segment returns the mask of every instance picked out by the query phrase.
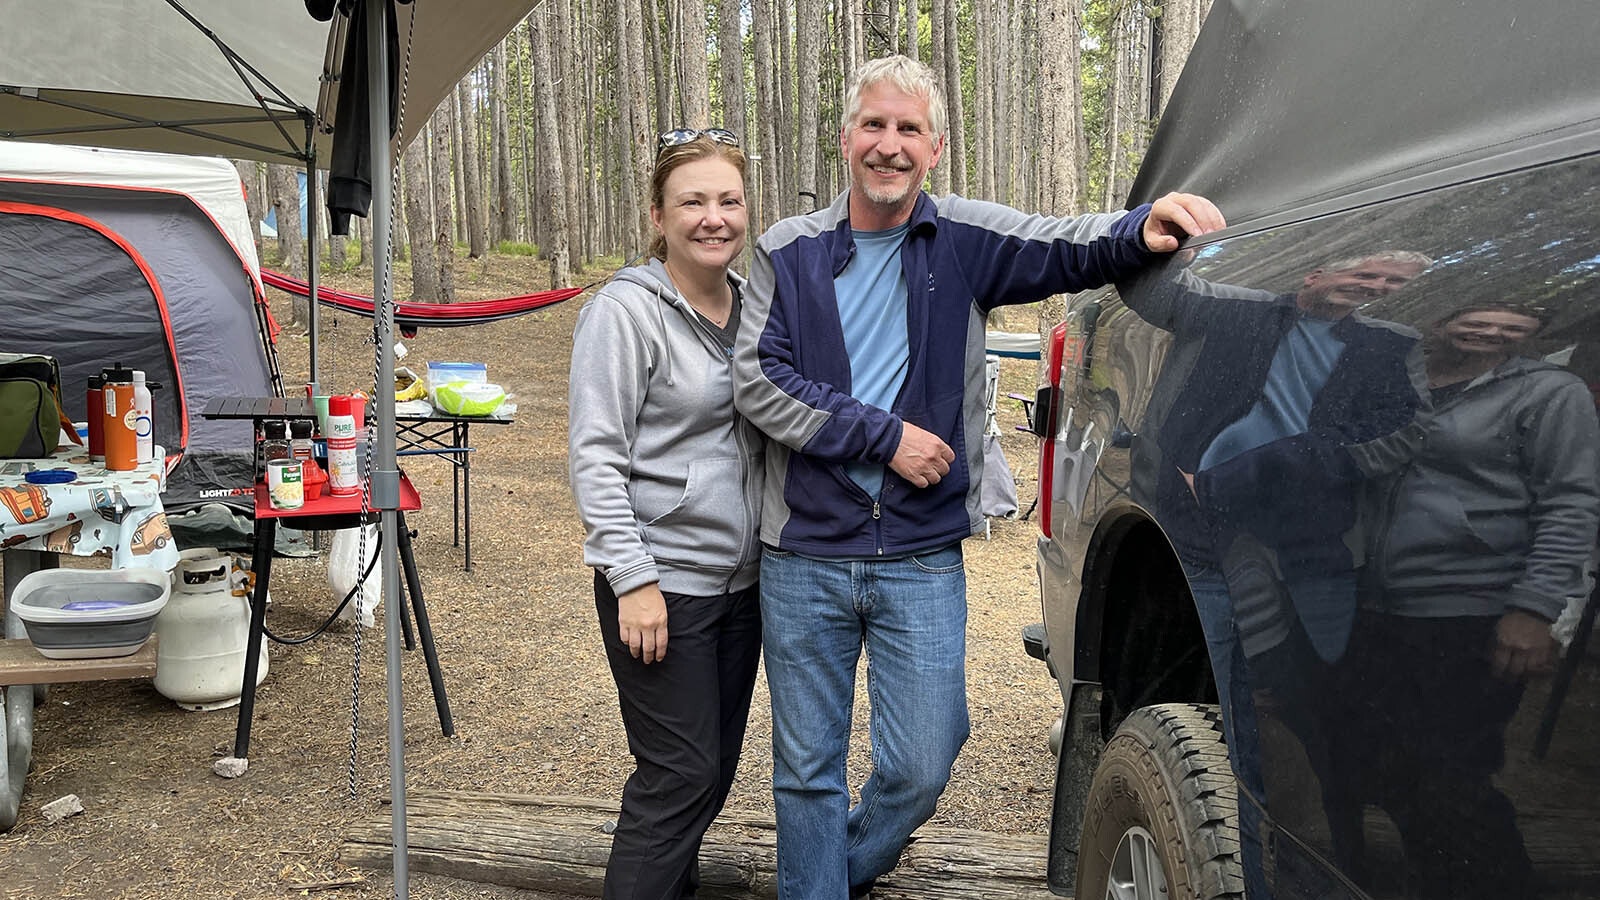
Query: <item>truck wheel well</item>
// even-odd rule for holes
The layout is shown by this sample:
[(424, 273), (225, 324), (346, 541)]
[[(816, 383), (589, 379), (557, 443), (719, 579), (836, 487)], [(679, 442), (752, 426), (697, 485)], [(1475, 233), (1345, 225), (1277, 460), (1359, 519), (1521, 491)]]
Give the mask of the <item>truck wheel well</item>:
[(1167, 703), (1217, 703), (1217, 694), (1204, 635), (1182, 568), (1161, 530), (1146, 519), (1129, 526), (1106, 557), (1098, 561), (1106, 577), (1093, 579), (1102, 588), (1097, 599), (1103, 614), (1099, 645), (1099, 669), (1102, 692), (1101, 727), (1106, 740), (1130, 712), (1149, 705)]

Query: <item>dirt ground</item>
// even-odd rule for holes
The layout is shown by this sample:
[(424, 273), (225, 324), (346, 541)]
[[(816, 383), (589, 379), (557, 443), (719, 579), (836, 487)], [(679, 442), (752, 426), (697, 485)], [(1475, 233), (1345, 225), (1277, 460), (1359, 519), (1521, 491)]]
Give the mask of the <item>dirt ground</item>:
[[(388, 797), (384, 660), (381, 628), (365, 630), (352, 797), (350, 790), (353, 628), (341, 622), (311, 644), (270, 649), (270, 673), (258, 696), (248, 774), (233, 781), (212, 775), (211, 762), (230, 752), (236, 713), (188, 713), (156, 693), (148, 681), (57, 686), (37, 712), (33, 766), (16, 829), (0, 837), (0, 897), (166, 898), (377, 897), (391, 893), (390, 877), (341, 864), (337, 850), (349, 822), (386, 814)], [(474, 572), (463, 572), (463, 552), (451, 542), (450, 471), (445, 461), (422, 456), (404, 464), (425, 502), (410, 521), (456, 726), (455, 737), (441, 736), (420, 653), (405, 653), (403, 682), (407, 786), (615, 798), (630, 768), (580, 547), (582, 532), (565, 479), (568, 347), (581, 299), (489, 326), (426, 331), (405, 342), (413, 369), (430, 360), (481, 360), (520, 404), (514, 426), (473, 429)], [(970, 610), (968, 683), (974, 729), (934, 822), (1045, 839), (1054, 763), (1045, 738), (1061, 702), (1044, 666), (1023, 654), (1019, 630), (1040, 617), (1033, 563), (1034, 522), (994, 520), (991, 538), (966, 542)], [(275, 562), (269, 627), (281, 634), (304, 634), (334, 608), (324, 557)], [(323, 382), (338, 391), (360, 387), (372, 365), (366, 320), (324, 310)], [(547, 268), (526, 257), (462, 261), (457, 279), (463, 299), (486, 299), (547, 288)], [(745, 756), (729, 807), (770, 814), (770, 719), (764, 683), (757, 687)], [(1014, 429), (1023, 419), (1017, 403), (1001, 403), (1000, 423), (1024, 508), (1035, 495), (1033, 438)], [(413, 873), (410, 896), (421, 898), (533, 898), (545, 895)], [(285, 331), (278, 344), (287, 384), (305, 380), (308, 341)], [(87, 811), (52, 826), (40, 815), (40, 805), (67, 794), (79, 795)], [(851, 780), (858, 784), (866, 769), (865, 706), (858, 703)], [(1011, 361), (1004, 368), (1003, 390), (1032, 391), (1033, 363)], [(356, 272), (330, 280), (335, 286), (371, 293), (371, 273)], [(289, 305), (277, 295), (273, 309), (287, 322)], [(1024, 313), (1013, 330), (1032, 327)]]

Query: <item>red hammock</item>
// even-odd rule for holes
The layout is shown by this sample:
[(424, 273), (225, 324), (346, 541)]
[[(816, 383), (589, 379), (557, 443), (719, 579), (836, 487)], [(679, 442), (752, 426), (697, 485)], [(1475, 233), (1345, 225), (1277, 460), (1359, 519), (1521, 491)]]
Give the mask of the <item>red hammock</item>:
[[(570, 287), (502, 299), (439, 304), (400, 302), (395, 303), (395, 323), (408, 332), (420, 327), (450, 327), (480, 324), (521, 315), (565, 301), (583, 292), (584, 288)], [(345, 311), (369, 317), (374, 316), (375, 303), (372, 297), (318, 286), (318, 298), (321, 303)], [(309, 283), (272, 270), (262, 269), (261, 276), (264, 284), (301, 297), (309, 297)]]

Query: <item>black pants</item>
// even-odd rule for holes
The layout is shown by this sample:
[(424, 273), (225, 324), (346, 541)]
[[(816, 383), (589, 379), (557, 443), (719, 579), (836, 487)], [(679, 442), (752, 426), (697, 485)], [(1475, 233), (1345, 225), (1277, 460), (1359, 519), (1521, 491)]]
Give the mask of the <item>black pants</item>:
[(602, 575), (595, 574), (596, 605), (608, 661), (617, 685), (622, 718), (636, 769), (626, 782), (604, 886), (605, 900), (671, 900), (694, 896), (699, 884), (698, 855), (703, 835), (722, 807), (732, 785), (741, 751), (760, 653), (761, 621), (757, 586), (730, 594), (702, 597), (666, 593), (669, 639), (665, 659), (647, 666), (633, 657), (618, 635), (618, 599)]
[(1506, 730), (1522, 699), (1523, 683), (1496, 678), (1489, 662), (1499, 616), (1417, 618), (1364, 612), (1358, 617), (1348, 656), (1340, 666), (1338, 696), (1348, 721), (1339, 734), (1344, 788), (1353, 799), (1379, 805), (1395, 823), (1405, 846), (1410, 896), (1453, 900), (1525, 898), (1534, 896), (1533, 872), (1511, 800), (1495, 786), (1494, 777), (1505, 765)]

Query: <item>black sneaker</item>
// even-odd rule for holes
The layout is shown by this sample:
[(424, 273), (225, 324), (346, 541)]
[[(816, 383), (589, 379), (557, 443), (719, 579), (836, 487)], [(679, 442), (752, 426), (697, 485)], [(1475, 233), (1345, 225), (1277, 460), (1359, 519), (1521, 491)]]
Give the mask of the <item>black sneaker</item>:
[(866, 900), (872, 896), (872, 890), (875, 884), (875, 880), (871, 880), (860, 885), (851, 886), (849, 893), (850, 900)]

